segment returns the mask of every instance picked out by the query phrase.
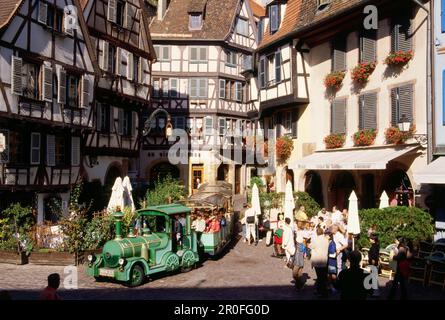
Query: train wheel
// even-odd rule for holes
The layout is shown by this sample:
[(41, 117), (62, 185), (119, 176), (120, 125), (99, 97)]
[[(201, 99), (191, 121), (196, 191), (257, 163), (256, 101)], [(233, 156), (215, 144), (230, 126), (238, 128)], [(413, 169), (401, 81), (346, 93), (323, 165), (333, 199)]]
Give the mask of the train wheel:
[(174, 254), (175, 253), (170, 253), (169, 255), (168, 253), (164, 261), (166, 269), (166, 271), (171, 272), (175, 271), (176, 270), (180, 267), (180, 263), (178, 255)]
[(191, 271), (196, 262), (194, 253), (191, 251), (186, 251), (182, 257), (181, 266), (181, 272), (183, 272), (183, 273)]
[(145, 276), (143, 268), (139, 265), (135, 265), (131, 270), (130, 274), (130, 278), (129, 283), (128, 283), (130, 287), (136, 287), (141, 285), (143, 281)]

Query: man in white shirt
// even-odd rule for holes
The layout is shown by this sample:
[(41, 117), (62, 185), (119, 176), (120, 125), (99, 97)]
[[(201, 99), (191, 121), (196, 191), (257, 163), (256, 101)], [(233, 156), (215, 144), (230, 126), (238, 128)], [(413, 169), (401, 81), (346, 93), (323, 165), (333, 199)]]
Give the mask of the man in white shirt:
[(335, 224), (339, 223), (343, 220), (343, 216), (341, 212), (338, 210), (336, 206), (334, 206), (332, 210), (332, 214), (331, 219), (333, 224)]
[(348, 242), (347, 240), (339, 230), (339, 226), (335, 223), (332, 227), (333, 241), (335, 242), (337, 253), (337, 276), (342, 270), (342, 258), (344, 250), (348, 247)]
[(282, 247), (285, 251), (287, 262), (295, 253), (295, 246), (294, 233), (290, 225), (291, 221), (290, 218), (286, 217), (284, 227), (283, 234)]
[(250, 207), (245, 211), (246, 236), (247, 241), (251, 246), (251, 237), (253, 237), (253, 240), (256, 245), (256, 229), (257, 217), (256, 217), (254, 208)]

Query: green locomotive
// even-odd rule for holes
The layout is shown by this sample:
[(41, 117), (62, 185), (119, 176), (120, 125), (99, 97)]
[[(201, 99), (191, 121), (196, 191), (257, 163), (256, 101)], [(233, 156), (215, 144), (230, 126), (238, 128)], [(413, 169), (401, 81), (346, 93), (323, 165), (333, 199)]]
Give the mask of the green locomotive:
[[(142, 235), (138, 236), (129, 235), (123, 239), (121, 235), (121, 224), (123, 215), (120, 211), (114, 214), (116, 230), (116, 238), (107, 242), (104, 246), (101, 254), (88, 256), (87, 274), (98, 279), (113, 279), (133, 287), (141, 285), (146, 277), (161, 272), (172, 272), (178, 270), (185, 272), (191, 270), (200, 260), (199, 249), (211, 255), (217, 255), (231, 239), (233, 227), (233, 222), (221, 228), (221, 232), (210, 234), (202, 234), (200, 242), (197, 241), (197, 234), (191, 229), (190, 208), (180, 204), (170, 204), (150, 207), (137, 211), (137, 219), (142, 227)], [(173, 221), (177, 215), (185, 215), (186, 221), (182, 239), (179, 243), (175, 238)]]

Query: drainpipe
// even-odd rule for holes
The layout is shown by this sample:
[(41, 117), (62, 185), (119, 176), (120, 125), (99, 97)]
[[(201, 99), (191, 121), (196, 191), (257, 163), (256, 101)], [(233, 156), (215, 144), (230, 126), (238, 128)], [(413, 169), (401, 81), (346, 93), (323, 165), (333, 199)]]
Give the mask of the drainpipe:
[(411, 0), (427, 13), (427, 71), (427, 90), (426, 94), (427, 98), (426, 102), (427, 106), (427, 136), (428, 140), (427, 153), (427, 160), (429, 164), (432, 160), (433, 138), (432, 132), (433, 130), (432, 107), (432, 54), (431, 45), (432, 47), (431, 34), (432, 30), (431, 21), (430, 10), (423, 5), (419, 0)]

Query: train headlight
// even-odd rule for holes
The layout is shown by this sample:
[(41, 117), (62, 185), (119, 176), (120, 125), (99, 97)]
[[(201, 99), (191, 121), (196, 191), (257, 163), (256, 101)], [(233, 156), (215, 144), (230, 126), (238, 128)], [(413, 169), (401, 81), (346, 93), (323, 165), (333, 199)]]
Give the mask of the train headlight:
[(93, 262), (93, 257), (94, 259), (93, 255), (88, 255), (88, 257), (87, 258), (90, 263)]
[(124, 265), (125, 261), (123, 258), (120, 258), (118, 261), (119, 265), (122, 266)]

